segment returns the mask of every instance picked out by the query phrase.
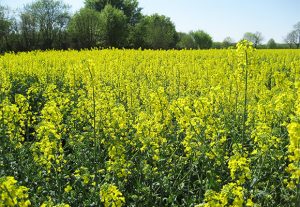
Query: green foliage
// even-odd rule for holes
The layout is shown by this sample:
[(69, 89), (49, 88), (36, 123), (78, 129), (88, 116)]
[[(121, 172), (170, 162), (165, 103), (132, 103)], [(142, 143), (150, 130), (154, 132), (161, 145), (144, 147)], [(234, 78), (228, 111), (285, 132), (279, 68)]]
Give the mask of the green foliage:
[(99, 27), (101, 28), (100, 33), (100, 38), (101, 44), (105, 47), (122, 47), (126, 46), (126, 42), (125, 41), (128, 35), (128, 33), (126, 21), (126, 17), (122, 11), (113, 7), (112, 5), (108, 4), (107, 4), (101, 12), (100, 15), (101, 26)]
[(213, 43), (212, 38), (210, 35), (202, 30), (197, 30), (199, 31), (193, 31), (189, 33), (192, 35), (192, 36), (195, 42), (198, 49), (207, 49), (211, 48)]
[(96, 11), (91, 9), (83, 8), (73, 16), (68, 26), (68, 30), (75, 48), (91, 48), (96, 46), (100, 46), (100, 36), (102, 28), (101, 21), (100, 13)]
[(155, 14), (154, 14), (150, 16), (145, 16), (142, 20), (140, 24), (139, 29), (142, 29), (144, 32), (143, 39), (144, 43), (147, 48), (156, 49), (165, 49), (174, 48), (176, 44), (177, 40), (177, 33), (175, 27), (175, 26), (171, 20), (167, 17), (163, 15)]
[(207, 33), (201, 30), (197, 30), (199, 31), (193, 31), (187, 34), (185, 33), (178, 33), (179, 39), (178, 37), (179, 40), (177, 44), (177, 47), (183, 49), (183, 48), (190, 49), (208, 49), (213, 47), (215, 48), (219, 48), (219, 50), (222, 46), (221, 43), (213, 43), (211, 36)]
[(7, 50), (8, 48), (7, 49), (9, 42), (9, 36), (11, 32), (11, 27), (13, 23), (14, 22), (10, 19), (9, 18), (7, 12), (8, 14), (8, 8), (6, 8), (0, 5), (0, 52)]
[(276, 49), (277, 47), (277, 45), (274, 39), (272, 38), (268, 41), (267, 46), (267, 48), (270, 49)]
[(291, 47), (292, 49), (293, 45), (297, 46), (297, 36), (295, 31), (291, 31), (293, 32), (288, 33), (285, 39), (285, 41), (289, 46), (290, 49)]
[(228, 48), (232, 46), (234, 46), (234, 42), (232, 38), (231, 37), (227, 37), (223, 40), (222, 45), (223, 48)]
[[(15, 51), (13, 52), (23, 51), (55, 49), (65, 49), (72, 48), (76, 49), (98, 47), (105, 47), (157, 49), (205, 49), (214, 48), (219, 49), (233, 47), (234, 43), (230, 37), (225, 38), (223, 42), (213, 42), (211, 36), (202, 30), (186, 33), (176, 32), (174, 24), (169, 18), (163, 15), (155, 14), (148, 16), (143, 16), (142, 10), (139, 6), (138, 0), (84, 0), (85, 7), (71, 16), (69, 6), (63, 3), (63, 0), (34, 0), (28, 4), (16, 15), (11, 10), (0, 5), (0, 52)], [(252, 33), (248, 32), (244, 34), (244, 39), (253, 42), (255, 48), (300, 48), (300, 22), (294, 25), (293, 29), (285, 38), (285, 44), (270, 45), (260, 45), (263, 39), (261, 32)]]
[(253, 44), (255, 48), (262, 42), (263, 38), (262, 34), (259, 32), (254, 33), (248, 32), (247, 31), (244, 35), (243, 39), (247, 40), (253, 43)]
[(293, 30), (289, 33), (287, 35), (285, 39), (285, 41), (289, 46), (291, 49), (294, 44), (297, 49), (300, 47), (300, 22), (299, 22), (294, 25), (294, 30)]
[(127, 18), (128, 23), (132, 25), (136, 24), (140, 19), (141, 17), (141, 8), (138, 7), (138, 1), (136, 0), (85, 0), (85, 7), (92, 9), (93, 9), (100, 12), (109, 4), (113, 7), (122, 11)]
[(3, 7), (0, 4), (0, 36), (3, 37), (9, 34), (9, 30), (11, 25), (11, 23), (8, 18), (6, 12), (7, 14), (7, 8)]
[(22, 32), (25, 44), (30, 47), (34, 47), (36, 44), (43, 49), (48, 49), (56, 47), (61, 47), (62, 49), (65, 39), (65, 31), (70, 18), (69, 7), (61, 1), (57, 0), (38, 0), (34, 2), (25, 6), (25, 7), (21, 14), (21, 32)]
[(124, 47), (127, 45), (128, 29), (127, 18), (124, 14), (123, 11), (116, 8), (109, 4), (107, 4), (100, 12), (93, 9), (86, 8), (82, 9), (74, 15), (70, 22), (68, 30), (74, 44), (76, 48), (89, 48), (102, 46), (103, 47)]
[(177, 44), (177, 48), (182, 49), (196, 49), (197, 47), (197, 46), (192, 35), (190, 34), (182, 33), (178, 33), (178, 38), (179, 40)]
[(140, 22), (135, 25), (129, 25), (128, 30), (128, 37), (127, 41), (128, 43), (128, 47), (137, 49), (138, 48), (146, 48), (145, 41), (144, 43), (145, 29), (145, 24), (143, 24)]

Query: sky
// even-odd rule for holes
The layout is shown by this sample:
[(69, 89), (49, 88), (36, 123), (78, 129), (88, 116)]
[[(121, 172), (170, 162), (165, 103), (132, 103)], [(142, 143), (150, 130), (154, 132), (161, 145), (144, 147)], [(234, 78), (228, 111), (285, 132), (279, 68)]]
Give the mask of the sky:
[[(211, 35), (214, 41), (222, 41), (229, 36), (235, 41), (240, 40), (245, 32), (254, 32), (258, 31), (262, 33), (265, 43), (272, 37), (278, 43), (283, 42), (285, 36), (293, 29), (293, 25), (300, 21), (300, 0), (215, 0), (139, 0), (139, 6), (143, 8), (143, 14), (151, 15), (155, 13), (162, 14), (171, 18), (171, 21), (176, 25), (176, 30), (182, 32), (188, 32), (194, 30), (203, 30)], [(6, 5), (13, 9), (22, 8), (24, 4), (32, 3), (34, 0), (0, 0), (0, 5)], [(72, 13), (78, 10), (84, 5), (83, 0), (62, 0), (71, 6)]]

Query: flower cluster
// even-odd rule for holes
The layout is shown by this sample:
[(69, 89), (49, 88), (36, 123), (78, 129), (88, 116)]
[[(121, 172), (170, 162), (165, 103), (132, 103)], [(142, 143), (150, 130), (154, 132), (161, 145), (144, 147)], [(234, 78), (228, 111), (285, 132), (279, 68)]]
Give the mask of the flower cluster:
[(292, 118), (292, 122), (287, 126), (289, 134), (289, 143), (290, 141), (288, 148), (289, 155), (288, 160), (289, 158), (290, 163), (287, 168), (287, 171), (291, 174), (290, 181), (288, 184), (290, 188), (294, 189), (298, 187), (299, 189), (300, 177), (300, 85), (298, 81), (297, 88), (297, 98), (298, 96), (295, 106), (295, 114)]
[(18, 206), (22, 206), (26, 207), (31, 205), (31, 203), (28, 197), (28, 188), (24, 186), (19, 186), (14, 178), (15, 177), (8, 176), (6, 177), (1, 177), (0, 180), (0, 206), (5, 206), (9, 207)]
[(101, 202), (103, 203), (105, 207), (120, 207), (124, 205), (125, 203), (125, 199), (122, 194), (115, 185), (111, 184), (106, 184), (101, 186), (100, 195)]

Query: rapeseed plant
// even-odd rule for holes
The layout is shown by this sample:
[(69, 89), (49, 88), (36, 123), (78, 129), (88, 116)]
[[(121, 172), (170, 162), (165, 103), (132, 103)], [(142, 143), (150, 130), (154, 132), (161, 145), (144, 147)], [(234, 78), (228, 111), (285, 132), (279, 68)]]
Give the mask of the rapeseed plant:
[[(299, 102), (300, 54), (298, 50), (255, 50), (249, 42), (243, 41), (237, 44), (237, 49), (201, 51), (197, 50), (163, 51), (114, 49), (73, 51), (37, 51), (28, 53), (6, 54), (0, 58), (0, 177), (12, 191), (1, 191), (6, 194), (0, 202), (21, 202), (25, 205), (40, 206), (192, 206), (204, 206), (292, 206), (299, 203)], [(12, 174), (19, 182), (9, 178)]]

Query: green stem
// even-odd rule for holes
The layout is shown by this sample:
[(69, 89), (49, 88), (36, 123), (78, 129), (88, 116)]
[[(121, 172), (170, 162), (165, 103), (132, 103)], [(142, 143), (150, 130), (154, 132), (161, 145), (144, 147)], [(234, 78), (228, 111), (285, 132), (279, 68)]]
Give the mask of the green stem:
[(95, 88), (94, 77), (90, 68), (89, 66), (89, 72), (91, 77), (92, 83), (92, 93), (93, 109), (93, 136), (95, 144), (94, 153), (94, 160), (96, 163), (97, 150), (98, 144), (96, 136), (96, 111), (95, 94)]
[(245, 93), (244, 100), (244, 107), (243, 118), (243, 122), (242, 139), (242, 143), (244, 143), (245, 139), (246, 128), (247, 114), (247, 102), (248, 96), (247, 98), (248, 86), (248, 55), (246, 50), (245, 55), (246, 60), (245, 73), (245, 88), (244, 95)]

